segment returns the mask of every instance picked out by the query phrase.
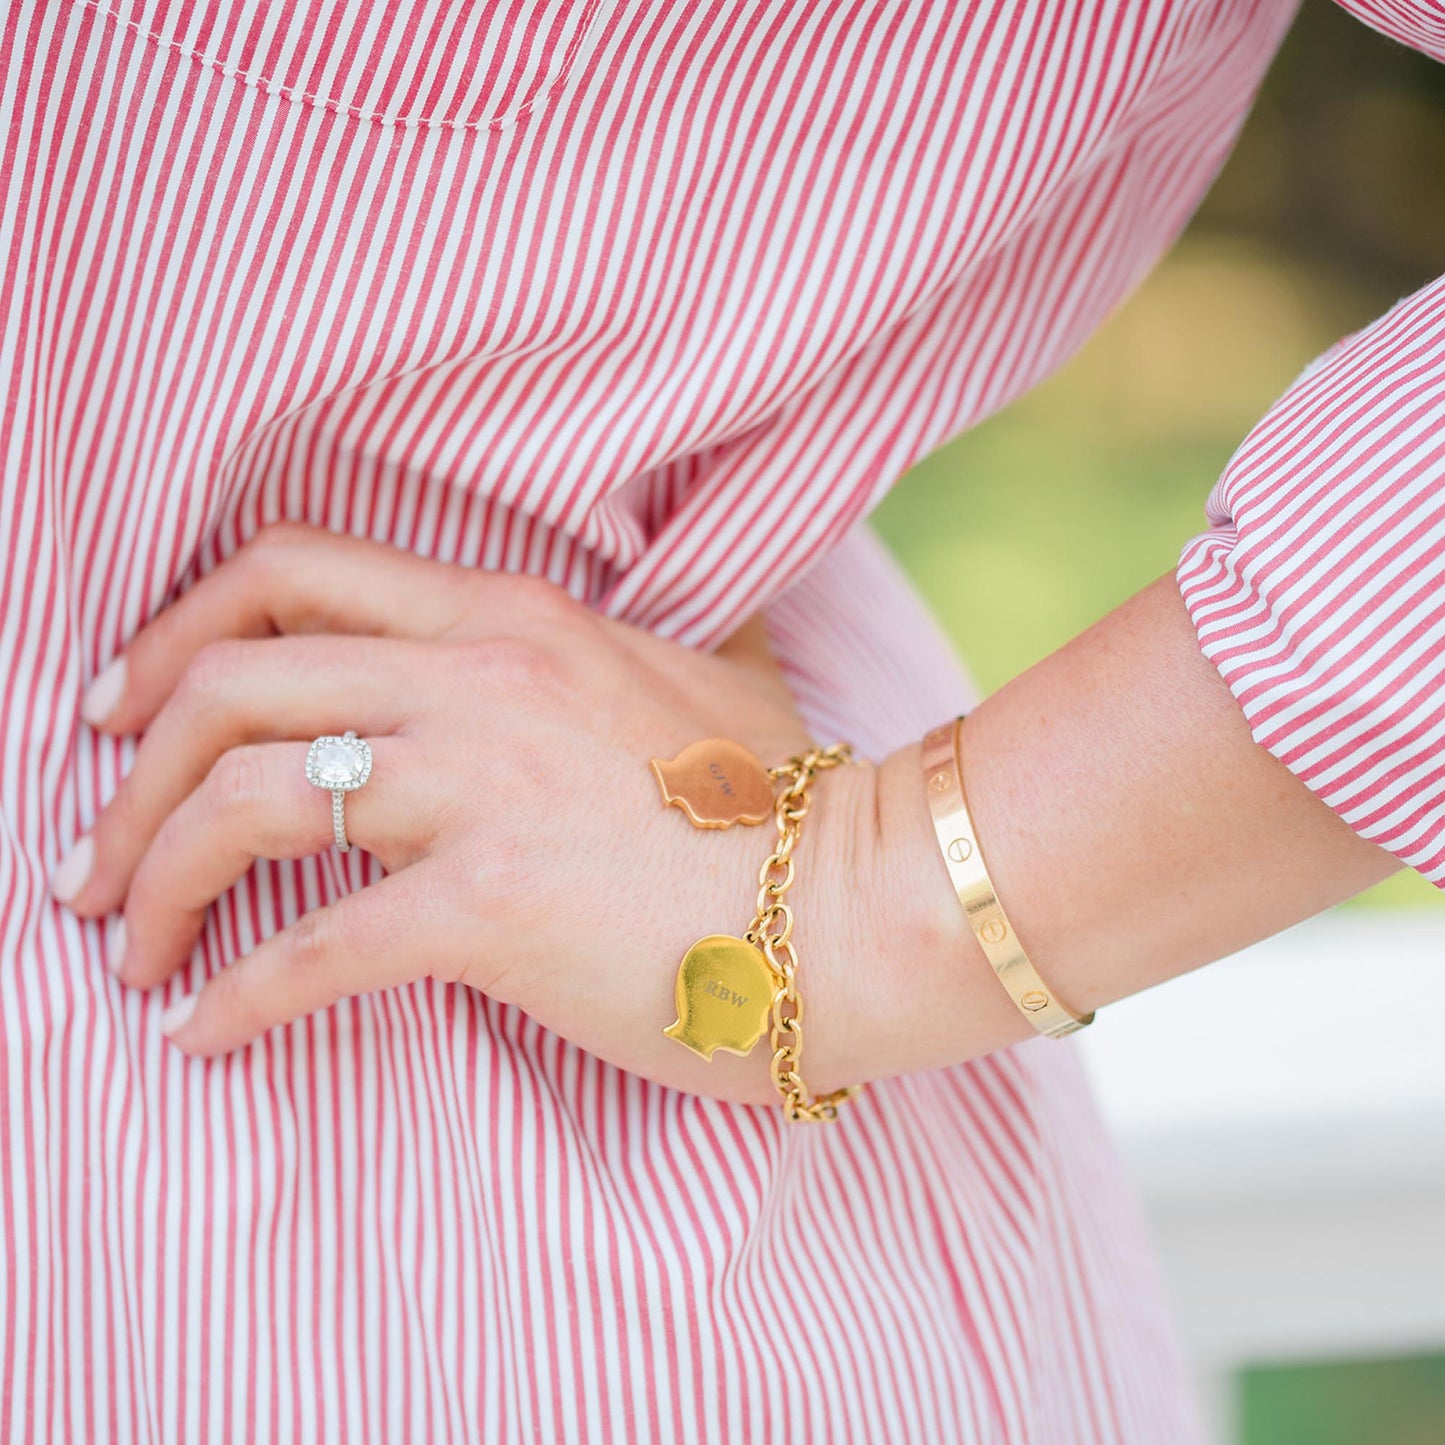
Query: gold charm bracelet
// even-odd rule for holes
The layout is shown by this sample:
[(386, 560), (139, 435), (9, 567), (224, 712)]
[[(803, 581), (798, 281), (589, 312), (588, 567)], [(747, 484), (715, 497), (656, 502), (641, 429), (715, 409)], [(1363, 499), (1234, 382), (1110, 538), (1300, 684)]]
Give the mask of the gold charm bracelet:
[(785, 1117), (795, 1122), (836, 1120), (840, 1103), (863, 1087), (854, 1084), (811, 1099), (799, 1069), (803, 1043), (803, 999), (797, 988), (797, 957), (792, 940), (793, 912), (785, 897), (795, 878), (794, 854), (810, 804), (808, 789), (819, 772), (853, 761), (849, 744), (814, 749), (769, 769), (743, 746), (721, 738), (692, 744), (671, 761), (650, 760), (665, 803), (679, 805), (695, 826), (717, 828), (762, 822), (773, 784), (786, 781), (769, 808), (778, 829), (779, 843), (760, 869), (755, 918), (742, 937), (712, 934), (691, 945), (679, 965), (675, 986), (677, 1019), (662, 1032), (709, 1061), (718, 1049), (746, 1056), (767, 1027), (772, 1048), (770, 1075), (784, 1102)]

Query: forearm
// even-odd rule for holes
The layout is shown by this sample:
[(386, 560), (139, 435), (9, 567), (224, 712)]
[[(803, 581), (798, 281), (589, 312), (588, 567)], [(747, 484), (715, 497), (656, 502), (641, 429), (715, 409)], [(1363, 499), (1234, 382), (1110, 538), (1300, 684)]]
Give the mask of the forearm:
[[(1395, 858), (1359, 837), (1250, 735), (1239, 707), (1200, 648), (1172, 577), (1163, 577), (1073, 641), (978, 704), (963, 727), (962, 767), (969, 805), (997, 892), (1038, 973), (1076, 1013), (1086, 1013), (1239, 949), (1368, 886), (1399, 868)], [(1036, 1034), (1007, 995), (964, 921), (932, 831), (916, 742), (889, 757), (878, 769), (873, 896), (883, 900), (877, 932), (896, 940), (884, 958), (907, 960), (908, 977), (893, 980), (904, 1067), (932, 1067), (964, 1060)]]

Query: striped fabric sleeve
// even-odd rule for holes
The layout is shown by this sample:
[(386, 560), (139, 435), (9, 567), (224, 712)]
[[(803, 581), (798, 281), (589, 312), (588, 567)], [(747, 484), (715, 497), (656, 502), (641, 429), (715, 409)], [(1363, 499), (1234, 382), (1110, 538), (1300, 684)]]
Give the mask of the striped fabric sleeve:
[(1445, 60), (1445, 0), (1337, 0), (1341, 7), (1391, 39), (1429, 55), (1438, 60)]
[(1207, 497), (1208, 529), (1185, 544), (1175, 575), (1201, 645), (1244, 710), (1255, 740), (1275, 754), (1356, 831), (1445, 889), (1445, 278), (1441, 277), (1323, 356), (1302, 375), (1248, 436)]

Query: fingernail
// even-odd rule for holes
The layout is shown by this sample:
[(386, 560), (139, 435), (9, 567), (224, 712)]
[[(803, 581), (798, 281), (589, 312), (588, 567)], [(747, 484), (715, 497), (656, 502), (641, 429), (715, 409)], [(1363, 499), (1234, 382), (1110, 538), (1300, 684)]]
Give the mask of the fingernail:
[(95, 845), (92, 837), (88, 834), (81, 837), (63, 858), (52, 875), (51, 890), (54, 897), (60, 902), (69, 902), (79, 894), (88, 880), (94, 863)]
[(126, 941), (126, 926), (124, 917), (120, 916), (116, 919), (107, 948), (107, 963), (111, 972), (119, 976), (124, 960)]
[(91, 682), (82, 696), (79, 706), (79, 712), (82, 719), (92, 726), (102, 725), (116, 707), (125, 688), (126, 674), (126, 658), (122, 655), (112, 660)]
[(162, 1031), (172, 1037), (185, 1026), (194, 1013), (198, 997), (196, 993), (182, 998), (166, 1010), (162, 1018)]

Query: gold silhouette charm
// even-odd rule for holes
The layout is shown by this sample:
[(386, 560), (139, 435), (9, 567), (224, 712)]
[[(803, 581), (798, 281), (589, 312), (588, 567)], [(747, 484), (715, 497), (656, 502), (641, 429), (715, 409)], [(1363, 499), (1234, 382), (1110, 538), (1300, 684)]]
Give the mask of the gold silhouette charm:
[(760, 824), (772, 815), (774, 803), (772, 782), (764, 764), (747, 748), (728, 739), (709, 739), (691, 744), (670, 761), (654, 758), (649, 761), (661, 789), (664, 803), (682, 807), (694, 825), (701, 828), (725, 828), (735, 823)]
[(772, 970), (761, 950), (742, 938), (717, 934), (700, 939), (689, 948), (678, 968), (675, 987), (676, 1021), (661, 1031), (709, 1061), (718, 1049), (742, 1055), (749, 1053), (767, 1027), (775, 984)]

